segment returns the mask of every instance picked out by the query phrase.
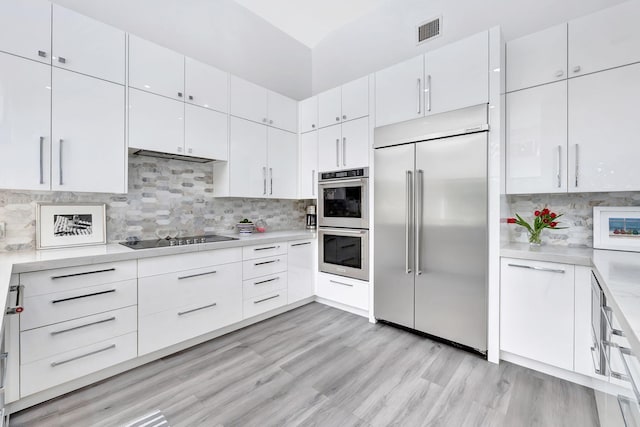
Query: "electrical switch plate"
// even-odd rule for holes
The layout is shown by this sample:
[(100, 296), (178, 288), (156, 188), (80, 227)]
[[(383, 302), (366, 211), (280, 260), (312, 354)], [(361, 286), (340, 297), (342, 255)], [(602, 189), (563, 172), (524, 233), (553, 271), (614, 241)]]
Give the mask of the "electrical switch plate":
[(4, 240), (6, 236), (6, 225), (4, 222), (0, 222), (0, 240)]

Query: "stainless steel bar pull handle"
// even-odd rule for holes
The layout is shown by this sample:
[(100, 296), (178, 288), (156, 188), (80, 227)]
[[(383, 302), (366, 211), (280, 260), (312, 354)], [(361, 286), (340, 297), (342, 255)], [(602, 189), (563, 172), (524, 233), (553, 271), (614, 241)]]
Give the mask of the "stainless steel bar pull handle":
[(102, 273), (116, 271), (116, 268), (110, 268), (108, 269), (96, 270), (85, 272), (76, 273), (64, 275), (55, 276), (51, 276), (51, 280), (55, 280), (60, 279), (73, 277), (86, 275)]
[(575, 187), (577, 188), (579, 185), (579, 145), (575, 143)]
[(515, 264), (513, 264), (509, 263), (508, 266), (512, 267), (530, 269), (538, 271), (549, 272), (556, 273), (565, 274), (566, 271), (561, 269), (555, 269), (542, 267), (525, 265)]
[(346, 137), (343, 137), (342, 152), (342, 160), (343, 166), (346, 166), (346, 141), (347, 141)]
[(254, 301), (254, 304), (258, 304), (263, 302), (277, 298), (281, 295), (279, 294), (277, 294), (277, 295), (266, 298), (260, 300)]
[(276, 260), (267, 261), (256, 263), (254, 263), (254, 266), (258, 266), (270, 264), (275, 263), (280, 261), (280, 259), (276, 259)]
[(55, 304), (63, 302), (71, 301), (79, 299), (108, 294), (117, 292), (114, 288), (110, 290), (104, 291), (87, 294), (78, 296), (71, 297), (54, 300), (51, 301), (52, 304)]
[(562, 183), (561, 176), (561, 149), (562, 151), (561, 145), (558, 145), (557, 150), (557, 176), (556, 174), (557, 182), (557, 188), (561, 188)]
[(217, 303), (213, 303), (207, 305), (192, 309), (181, 312), (178, 312), (177, 315), (180, 316), (198, 311), (205, 309), (210, 308), (217, 306)]
[(49, 334), (53, 336), (81, 329), (92, 326), (110, 322), (116, 320), (116, 319), (115, 315), (111, 317), (106, 319), (100, 320), (85, 324), (57, 331), (53, 331)]
[(278, 277), (274, 277), (276, 278), (273, 278), (256, 282), (254, 282), (254, 285), (259, 285), (272, 282), (277, 281), (281, 278)]
[(407, 274), (412, 273), (410, 260), (411, 256), (410, 250), (411, 226), (411, 220), (412, 202), (411, 204), (412, 196), (412, 182), (413, 180), (411, 171), (407, 170), (406, 173), (406, 196), (405, 207), (406, 211), (405, 216), (405, 270)]
[(423, 205), (423, 190), (424, 170), (418, 170), (416, 175), (417, 179), (416, 192), (416, 214), (416, 237), (415, 241), (416, 253), (416, 275), (422, 275), (421, 262), (421, 243), (422, 227)]
[(44, 148), (44, 137), (41, 136), (39, 139), (39, 178), (40, 176), (39, 182), (40, 184), (44, 184), (44, 168), (43, 164)]
[(63, 185), (63, 144), (64, 140), (60, 138), (59, 143), (59, 185)]
[(270, 195), (273, 195), (273, 168), (269, 168), (270, 186)]
[(353, 287), (355, 285), (342, 282), (332, 280), (328, 281), (331, 283), (340, 285), (349, 287)]
[(178, 280), (181, 280), (191, 278), (200, 277), (202, 276), (215, 274), (218, 272), (216, 271), (208, 271), (210, 272), (206, 272), (198, 273), (184, 276), (180, 276), (179, 275)]
[(263, 195), (266, 195), (267, 193), (267, 188), (266, 169), (268, 168), (264, 167), (263, 168)]
[(602, 305), (601, 310), (605, 318), (605, 321), (612, 334), (615, 335), (622, 337), (625, 337), (625, 334), (622, 330), (614, 328), (612, 322), (611, 323), (611, 318), (613, 315), (612, 309), (608, 306), (603, 306)]
[(417, 114), (421, 114), (421, 80), (419, 77), (417, 80)]
[(312, 195), (315, 196), (315, 170), (312, 170), (311, 172), (312, 178), (311, 183), (312, 191)]
[(81, 355), (68, 359), (62, 361), (56, 362), (55, 361), (51, 363), (51, 366), (54, 367), (68, 363), (77, 360), (93, 355), (106, 351), (111, 349), (116, 348), (116, 344), (112, 344), (107, 347), (97, 350)]
[(254, 251), (260, 251), (264, 250), (277, 249), (281, 247), (278, 244), (277, 246), (273, 246), (257, 248), (254, 248)]
[(305, 243), (301, 243), (291, 244), (292, 247), (302, 246), (309, 245), (312, 243), (310, 242), (303, 242)]
[(431, 111), (431, 75), (428, 75), (427, 78), (427, 90), (426, 88), (427, 96), (427, 104), (426, 109), (427, 111)]
[(339, 144), (340, 146), (340, 140), (338, 139), (336, 139), (336, 166), (339, 167), (340, 165), (340, 161), (339, 157), (340, 153), (340, 149)]

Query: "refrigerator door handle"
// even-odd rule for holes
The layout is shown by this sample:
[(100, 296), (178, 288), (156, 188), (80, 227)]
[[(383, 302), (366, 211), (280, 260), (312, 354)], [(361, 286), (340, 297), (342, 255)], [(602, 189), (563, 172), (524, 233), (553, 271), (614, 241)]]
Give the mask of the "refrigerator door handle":
[(410, 243), (411, 237), (411, 218), (412, 208), (411, 204), (412, 196), (412, 183), (413, 179), (412, 175), (412, 171), (406, 170), (406, 200), (405, 231), (405, 269), (407, 274), (412, 274), (411, 263)]
[(421, 250), (420, 245), (422, 230), (423, 202), (423, 192), (424, 170), (418, 170), (416, 176), (416, 198), (415, 196), (416, 204), (416, 237), (415, 241), (416, 255), (416, 275), (422, 275), (422, 271), (420, 262), (421, 258)]

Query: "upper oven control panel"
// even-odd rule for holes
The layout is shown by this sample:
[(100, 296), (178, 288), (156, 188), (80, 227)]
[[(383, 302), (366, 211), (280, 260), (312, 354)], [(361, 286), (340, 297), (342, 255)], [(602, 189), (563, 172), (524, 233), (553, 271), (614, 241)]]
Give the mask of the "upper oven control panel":
[(368, 168), (358, 168), (360, 169), (345, 170), (321, 173), (320, 181), (331, 180), (345, 179), (352, 178), (361, 178), (368, 177)]

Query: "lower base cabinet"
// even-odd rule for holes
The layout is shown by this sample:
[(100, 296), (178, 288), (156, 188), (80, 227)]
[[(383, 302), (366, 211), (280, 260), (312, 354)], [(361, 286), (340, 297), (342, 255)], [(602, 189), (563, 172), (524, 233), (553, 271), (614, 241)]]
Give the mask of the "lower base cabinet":
[(294, 241), (288, 243), (288, 303), (293, 303), (314, 295), (314, 289), (315, 279), (317, 272), (317, 256), (315, 240), (304, 240), (302, 241)]
[(320, 273), (318, 279), (317, 293), (318, 297), (322, 298), (365, 311), (369, 309), (369, 283), (367, 282), (329, 274)]

